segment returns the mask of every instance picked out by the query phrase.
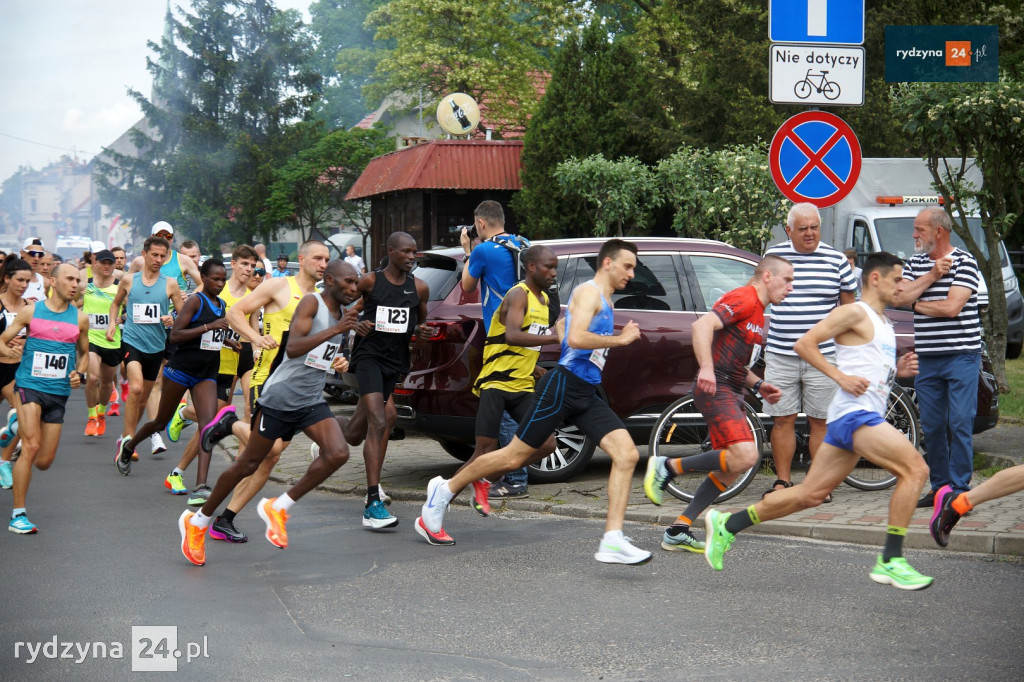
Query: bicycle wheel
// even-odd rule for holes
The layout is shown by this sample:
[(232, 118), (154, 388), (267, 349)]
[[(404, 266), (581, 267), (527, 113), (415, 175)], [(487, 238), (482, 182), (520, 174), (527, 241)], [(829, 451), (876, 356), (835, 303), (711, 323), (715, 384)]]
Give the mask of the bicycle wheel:
[(811, 95), (812, 87), (808, 81), (803, 80), (796, 83), (794, 87), (794, 94), (800, 99), (805, 99)]
[[(705, 419), (695, 405), (691, 394), (676, 401), (661, 414), (652, 429), (648, 450), (649, 456), (661, 456), (673, 458), (695, 455), (712, 449)], [(715, 503), (721, 503), (735, 497), (750, 483), (760, 467), (765, 440), (763, 427), (755, 411), (744, 402), (744, 410), (748, 424), (754, 434), (755, 442), (759, 455), (758, 463), (743, 473), (715, 499)], [(696, 489), (706, 476), (706, 473), (694, 472), (675, 476), (666, 488), (669, 493), (686, 503), (692, 501)]]
[[(908, 438), (907, 439), (919, 450), (922, 437), (918, 409), (907, 392), (896, 384), (890, 392), (885, 419)], [(886, 470), (862, 458), (850, 475), (846, 477), (845, 483), (860, 490), (874, 491), (890, 488), (896, 483), (896, 477)]]
[(840, 94), (840, 87), (838, 83), (826, 81), (823, 85), (822, 91), (826, 98), (830, 100), (834, 100), (838, 98)]

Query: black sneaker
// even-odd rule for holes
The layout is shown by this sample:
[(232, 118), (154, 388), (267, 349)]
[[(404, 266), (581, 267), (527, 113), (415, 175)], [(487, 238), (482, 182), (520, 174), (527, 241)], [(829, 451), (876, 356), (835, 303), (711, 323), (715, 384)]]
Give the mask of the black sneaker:
[(232, 433), (232, 425), (239, 420), (236, 415), (234, 406), (229, 405), (221, 409), (213, 420), (203, 429), (201, 439), (201, 446), (204, 451), (211, 452), (213, 445)]
[(200, 485), (191, 491), (187, 501), (187, 506), (194, 507), (200, 507), (204, 505), (209, 498), (212, 492), (210, 487), (206, 485)]
[(488, 496), (491, 499), (497, 499), (520, 498), (528, 496), (528, 488), (527, 484), (511, 484), (503, 480), (497, 484), (491, 486)]
[(118, 453), (115, 458), (115, 464), (119, 473), (126, 476), (130, 473), (131, 467), (131, 462), (132, 450), (128, 449), (127, 446), (131, 439), (122, 437), (118, 439), (117, 443)]
[(931, 535), (938, 545), (944, 547), (948, 545), (950, 534), (953, 528), (962, 516), (951, 505), (958, 496), (948, 485), (942, 487), (936, 492), (934, 510), (930, 523)]
[(937, 491), (932, 490), (927, 493), (920, 498), (917, 503), (915, 508), (932, 508), (934, 505), (934, 499)]
[(211, 525), (209, 530), (209, 534), (212, 538), (230, 543), (243, 543), (247, 542), (247, 536), (236, 528), (231, 521), (225, 520), (222, 516), (218, 516)]

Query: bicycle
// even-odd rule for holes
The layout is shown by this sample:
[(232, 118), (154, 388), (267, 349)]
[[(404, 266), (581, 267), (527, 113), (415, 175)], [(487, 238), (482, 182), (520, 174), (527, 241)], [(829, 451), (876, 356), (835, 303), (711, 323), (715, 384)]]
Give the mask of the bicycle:
[(827, 99), (834, 100), (838, 98), (840, 94), (840, 87), (837, 82), (830, 81), (826, 78), (829, 71), (824, 70), (812, 75), (812, 70), (808, 69), (804, 79), (796, 83), (794, 87), (794, 94), (801, 99), (807, 99), (814, 89), (820, 94), (824, 94)]
[[(648, 456), (684, 457), (712, 450), (706, 421), (695, 405), (693, 395), (689, 394), (673, 403), (663, 411), (652, 428), (648, 446)], [(760, 412), (760, 400), (752, 392), (743, 404), (746, 421), (753, 433), (758, 454), (758, 463), (739, 475), (713, 502), (721, 503), (732, 499), (747, 487), (765, 463), (765, 448), (770, 432), (762, 419), (769, 416)], [(894, 384), (889, 397), (886, 420), (902, 433), (919, 449), (922, 438), (918, 411), (908, 391)], [(844, 482), (857, 489), (870, 491), (887, 489), (895, 484), (897, 478), (884, 469), (862, 458)], [(707, 475), (703, 471), (676, 475), (666, 488), (669, 493), (685, 502), (691, 501), (697, 487)], [(807, 431), (804, 425), (802, 434), (798, 428), (797, 440), (798, 456), (801, 449), (807, 450)]]

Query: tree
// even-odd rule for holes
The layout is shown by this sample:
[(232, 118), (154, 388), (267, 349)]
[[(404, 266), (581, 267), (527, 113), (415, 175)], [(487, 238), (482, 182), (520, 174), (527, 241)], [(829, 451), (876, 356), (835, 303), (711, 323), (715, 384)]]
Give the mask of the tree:
[[(946, 210), (953, 219), (954, 229), (978, 260), (989, 291), (989, 303), (983, 322), (989, 354), (1001, 391), (1010, 390), (1005, 371), (1007, 315), (999, 242), (1012, 234), (1020, 235), (1024, 229), (1024, 83), (1004, 80), (996, 83), (909, 84), (896, 89), (893, 111), (905, 121), (904, 131), (914, 139), (931, 170), (935, 187), (944, 197)], [(981, 220), (988, 257), (983, 259), (981, 249), (967, 228), (967, 218), (975, 207)], [(982, 173), (983, 185), (977, 188), (963, 179), (971, 156)], [(943, 161), (946, 156), (961, 159), (960, 171), (951, 171)]]
[(660, 204), (657, 182), (651, 170), (636, 158), (628, 157), (615, 161), (605, 159), (603, 155), (597, 154), (581, 160), (573, 158), (559, 164), (555, 169), (554, 178), (566, 196), (581, 198), (594, 236), (613, 235), (621, 238), (626, 233), (647, 228), (652, 210)]

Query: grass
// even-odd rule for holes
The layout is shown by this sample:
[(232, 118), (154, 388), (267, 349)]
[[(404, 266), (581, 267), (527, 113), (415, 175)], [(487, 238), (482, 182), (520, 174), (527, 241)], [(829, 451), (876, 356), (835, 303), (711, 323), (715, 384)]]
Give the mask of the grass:
[(1000, 418), (1010, 421), (1024, 421), (1024, 354), (1020, 358), (1006, 361), (1006, 372), (1010, 387), (1010, 393), (1000, 394)]

